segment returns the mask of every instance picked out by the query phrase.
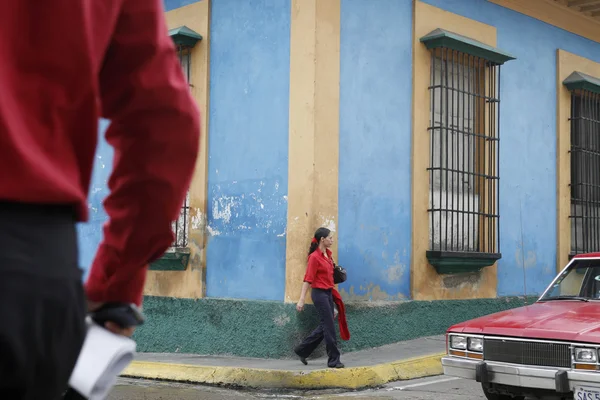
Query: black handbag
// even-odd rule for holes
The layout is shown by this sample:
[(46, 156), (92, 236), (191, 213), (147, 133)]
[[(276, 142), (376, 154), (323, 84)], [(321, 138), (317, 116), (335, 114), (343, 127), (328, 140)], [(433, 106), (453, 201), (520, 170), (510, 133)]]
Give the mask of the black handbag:
[(334, 263), (334, 273), (333, 271), (334, 279), (334, 284), (337, 284), (345, 282), (347, 278), (347, 274), (346, 270), (342, 267)]

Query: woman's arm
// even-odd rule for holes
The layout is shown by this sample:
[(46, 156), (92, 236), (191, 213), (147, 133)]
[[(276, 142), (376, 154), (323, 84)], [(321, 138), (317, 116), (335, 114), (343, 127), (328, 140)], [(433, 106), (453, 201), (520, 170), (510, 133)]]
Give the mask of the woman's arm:
[(297, 305), (297, 310), (302, 312), (304, 305), (306, 294), (310, 285), (314, 282), (318, 268), (318, 264), (313, 257), (309, 257), (307, 268), (304, 278), (304, 282), (302, 288), (301, 295)]
[(297, 305), (297, 311), (302, 311), (304, 307), (306, 294), (310, 285), (308, 282), (304, 282), (303, 284), (301, 293), (300, 298)]

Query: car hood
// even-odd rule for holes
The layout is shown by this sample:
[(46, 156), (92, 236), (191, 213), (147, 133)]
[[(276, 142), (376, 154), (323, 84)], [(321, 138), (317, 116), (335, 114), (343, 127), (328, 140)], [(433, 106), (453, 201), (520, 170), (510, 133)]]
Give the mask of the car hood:
[(474, 319), (452, 326), (449, 331), (457, 332), (516, 337), (561, 340), (580, 342), (600, 343), (600, 302), (595, 301), (585, 302), (569, 300), (558, 300), (546, 302), (539, 302), (531, 305), (497, 313)]

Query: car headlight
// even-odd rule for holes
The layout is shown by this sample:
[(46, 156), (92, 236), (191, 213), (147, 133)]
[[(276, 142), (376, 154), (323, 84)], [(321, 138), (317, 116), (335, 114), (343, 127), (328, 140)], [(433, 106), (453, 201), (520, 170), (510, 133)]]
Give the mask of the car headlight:
[(578, 362), (593, 363), (597, 362), (598, 358), (598, 354), (596, 350), (595, 349), (585, 348), (575, 348), (575, 361)]
[(450, 346), (452, 349), (465, 350), (467, 349), (467, 338), (463, 336), (453, 335), (451, 336), (450, 337)]
[(478, 352), (482, 352), (483, 350), (483, 338), (479, 338), (471, 337), (472, 338), (468, 338), (468, 349), (469, 351)]

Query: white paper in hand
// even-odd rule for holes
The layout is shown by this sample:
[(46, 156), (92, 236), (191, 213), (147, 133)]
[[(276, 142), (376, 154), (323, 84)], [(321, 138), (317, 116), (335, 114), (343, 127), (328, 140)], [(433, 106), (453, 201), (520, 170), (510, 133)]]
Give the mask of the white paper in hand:
[(119, 335), (114, 334), (98, 325), (88, 318), (87, 323), (87, 334), (81, 351), (75, 367), (69, 381), (69, 385), (83, 396), (91, 400), (101, 400), (106, 398), (120, 374), (129, 364), (133, 360), (136, 349), (136, 343), (132, 339)]

